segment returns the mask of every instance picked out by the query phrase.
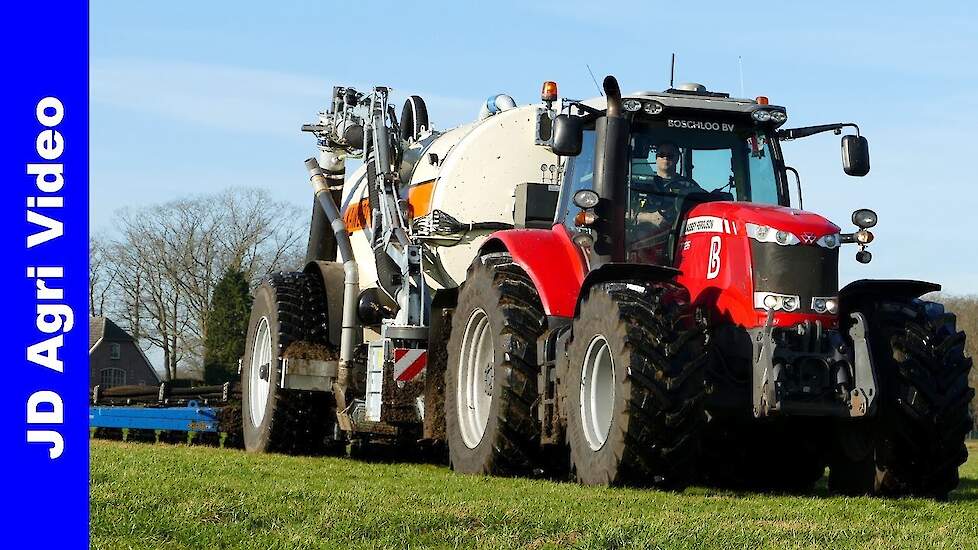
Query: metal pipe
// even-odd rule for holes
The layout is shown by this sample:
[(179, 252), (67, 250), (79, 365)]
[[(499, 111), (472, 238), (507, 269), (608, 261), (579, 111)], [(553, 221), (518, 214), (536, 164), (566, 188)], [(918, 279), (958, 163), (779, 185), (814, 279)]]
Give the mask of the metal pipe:
[(343, 262), (344, 278), (343, 308), (340, 353), (340, 367), (344, 368), (352, 362), (354, 349), (357, 341), (356, 332), (358, 326), (356, 313), (358, 285), (359, 280), (357, 265), (354, 256), (349, 233), (329, 190), (329, 182), (315, 157), (305, 160), (305, 165), (310, 174), (310, 179), (315, 195), (328, 219), (335, 235), (338, 252)]

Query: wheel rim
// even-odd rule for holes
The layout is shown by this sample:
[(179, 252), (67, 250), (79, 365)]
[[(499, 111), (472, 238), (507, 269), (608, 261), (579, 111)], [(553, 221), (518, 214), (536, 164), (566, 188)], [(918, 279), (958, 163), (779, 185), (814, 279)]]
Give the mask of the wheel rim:
[(492, 399), (494, 368), (494, 351), (489, 318), (485, 311), (478, 307), (470, 316), (464, 330), (461, 345), (456, 392), (457, 414), (461, 433), (464, 444), (471, 449), (479, 445), (486, 431)]
[(267, 317), (261, 317), (256, 332), (249, 370), (249, 407), (252, 424), (257, 427), (262, 423), (270, 390), (272, 352), (271, 335)]
[(580, 391), (581, 416), (585, 438), (593, 452), (601, 449), (607, 440), (611, 428), (615, 396), (615, 366), (608, 342), (604, 337), (599, 335), (593, 338), (588, 347), (583, 366), (581, 392)]

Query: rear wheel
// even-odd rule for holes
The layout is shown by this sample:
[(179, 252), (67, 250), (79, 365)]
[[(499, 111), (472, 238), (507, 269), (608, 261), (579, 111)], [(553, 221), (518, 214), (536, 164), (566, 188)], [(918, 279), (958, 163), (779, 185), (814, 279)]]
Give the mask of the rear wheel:
[(494, 254), (478, 258), (469, 270), (465, 283), (460, 292), (448, 344), (448, 363), (445, 376), (445, 419), (450, 461), (455, 471), (474, 474), (515, 475), (529, 473), (537, 464), (540, 430), (533, 410), (537, 394), (536, 340), (542, 331), (544, 317), (538, 294), (526, 273), (514, 263), (508, 254)]
[(321, 331), (317, 324), (323, 312), (311, 287), (313, 279), (302, 273), (280, 273), (267, 278), (256, 290), (241, 369), (242, 399), (242, 428), (245, 449), (252, 452), (282, 452), (292, 454), (317, 454), (326, 451), (330, 446), (335, 416), (331, 393), (290, 390), (281, 387), (281, 359), (293, 344), (300, 342), (313, 343)]
[(620, 283), (610, 283), (592, 287), (573, 324), (571, 341), (568, 346), (569, 367), (565, 388), (568, 419), (567, 433), (573, 470), (581, 483), (610, 485), (629, 484), (682, 488), (691, 480), (700, 447), (704, 414), (704, 332), (693, 319), (689, 305), (681, 288), (671, 284), (659, 284), (648, 290)]

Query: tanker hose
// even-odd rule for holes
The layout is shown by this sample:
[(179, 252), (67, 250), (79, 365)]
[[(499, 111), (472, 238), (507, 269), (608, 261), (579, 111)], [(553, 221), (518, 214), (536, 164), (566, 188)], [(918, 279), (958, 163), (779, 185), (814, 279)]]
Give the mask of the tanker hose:
[[(354, 256), (349, 233), (329, 190), (329, 182), (315, 157), (305, 160), (305, 165), (311, 176), (310, 180), (317, 200), (322, 207), (334, 232), (339, 254), (343, 261), (344, 275), (344, 286), (342, 324), (339, 367), (345, 372), (348, 365), (352, 362), (358, 326), (357, 318), (358, 270)], [(346, 386), (346, 378), (340, 375), (338, 382), (344, 391)]]

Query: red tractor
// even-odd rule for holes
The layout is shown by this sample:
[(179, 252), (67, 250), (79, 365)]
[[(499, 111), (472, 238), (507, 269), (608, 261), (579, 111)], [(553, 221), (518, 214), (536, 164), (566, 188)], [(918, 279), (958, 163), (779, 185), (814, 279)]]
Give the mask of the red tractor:
[[(780, 142), (856, 125), (837, 124), (785, 130), (786, 111), (763, 98), (742, 101), (695, 85), (622, 97), (614, 77), (603, 82), (607, 106), (568, 100), (552, 122), (549, 146), (565, 160), (554, 226), (549, 229), (515, 229), (496, 232), (484, 243), (459, 292), (452, 322), (444, 396), (450, 462), (457, 471), (508, 475), (567, 468), (583, 483), (680, 488), (692, 482), (799, 490), (810, 488), (829, 469), (829, 488), (847, 494), (924, 495), (943, 499), (958, 485), (958, 467), (967, 457), (964, 438), (970, 429), (968, 376), (972, 362), (963, 355), (964, 337), (942, 305), (920, 299), (940, 285), (912, 280), (861, 280), (838, 288), (839, 246), (855, 244), (858, 262), (867, 263), (876, 213), (858, 209), (851, 220), (859, 229), (849, 234), (819, 215), (790, 207), (788, 174)], [(861, 177), (869, 171), (868, 144), (858, 133), (841, 138), (845, 173)]]

